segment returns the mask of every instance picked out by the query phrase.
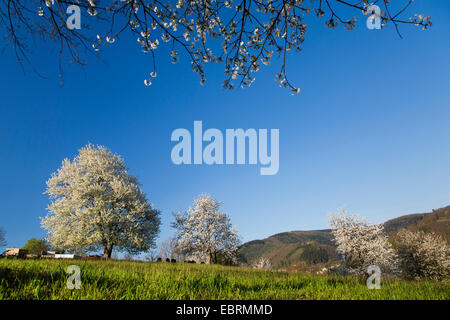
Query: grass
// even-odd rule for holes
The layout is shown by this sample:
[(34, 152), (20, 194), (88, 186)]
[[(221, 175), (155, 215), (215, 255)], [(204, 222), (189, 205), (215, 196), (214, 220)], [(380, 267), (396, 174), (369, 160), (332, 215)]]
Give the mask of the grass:
[[(0, 259), (0, 299), (170, 299), (340, 299), (450, 299), (450, 285), (449, 281), (440, 283), (424, 281), (417, 282), (401, 281), (382, 281), (382, 287), (378, 290), (369, 290), (363, 280), (352, 277), (313, 275), (283, 272), (272, 272), (234, 267), (200, 265), (179, 263), (175, 264), (117, 261), (74, 260), (70, 261), (52, 260), (32, 260)], [(81, 268), (81, 290), (69, 290), (66, 286), (67, 277), (66, 268), (73, 263)]]

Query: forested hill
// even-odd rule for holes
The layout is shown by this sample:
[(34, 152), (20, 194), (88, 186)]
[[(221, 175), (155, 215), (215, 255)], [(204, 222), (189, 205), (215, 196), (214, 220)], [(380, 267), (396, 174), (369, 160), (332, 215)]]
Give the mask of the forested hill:
[[(293, 231), (276, 234), (264, 239), (251, 241), (242, 245), (239, 250), (239, 257), (240, 261), (250, 264), (262, 257), (269, 258), (273, 266), (280, 268), (313, 264), (319, 264), (328, 262), (336, 259), (335, 247), (332, 239), (331, 230), (328, 229), (324, 230), (300, 231)], [(390, 237), (401, 229), (404, 228), (415, 231), (420, 230), (427, 232), (434, 232), (440, 234), (450, 242), (450, 206), (438, 209), (434, 210), (429, 213), (424, 213), (404, 215), (394, 219), (389, 220), (385, 222), (385, 230)]]
[(390, 235), (396, 233), (399, 229), (404, 228), (414, 231), (420, 230), (426, 232), (434, 232), (442, 236), (450, 242), (450, 205), (442, 208), (434, 210), (430, 213), (414, 214), (401, 216), (399, 217), (385, 222), (385, 231)]

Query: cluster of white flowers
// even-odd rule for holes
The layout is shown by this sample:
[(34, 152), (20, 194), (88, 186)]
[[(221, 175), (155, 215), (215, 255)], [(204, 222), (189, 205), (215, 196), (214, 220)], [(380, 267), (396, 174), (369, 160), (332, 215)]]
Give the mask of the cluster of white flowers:
[(330, 215), (330, 223), (335, 242), (337, 246), (337, 250), (342, 262), (341, 266), (348, 272), (362, 276), (367, 273), (367, 268), (371, 265), (377, 265), (382, 271), (383, 275), (392, 274), (396, 274), (398, 270), (396, 255), (384, 232), (384, 225), (371, 225), (366, 223), (364, 219), (354, 215), (348, 215), (343, 210), (338, 216)]
[(423, 30), (425, 30), (432, 26), (431, 16), (426, 16), (423, 14), (415, 14), (414, 17), (410, 18), (409, 18), (411, 22), (415, 24), (417, 26), (421, 26)]
[(383, 225), (368, 225), (365, 220), (354, 215), (347, 215), (344, 210), (339, 216), (331, 216), (330, 222), (333, 236), (337, 246), (337, 251), (342, 261), (341, 271), (364, 275), (369, 265), (377, 265), (381, 270), (383, 275), (396, 275), (401, 274), (404, 278), (413, 279), (425, 278), (438, 280), (447, 279), (450, 273), (450, 252), (447, 242), (439, 236), (433, 233), (426, 233), (422, 231), (414, 232), (402, 229), (393, 237), (393, 246), (389, 241), (383, 230)]
[(47, 182), (47, 193), (52, 201), (48, 208), (48, 215), (42, 219), (42, 225), (49, 233), (48, 239), (52, 246), (59, 248), (80, 252), (90, 250), (103, 249), (105, 257), (111, 257), (112, 249), (125, 250), (131, 253), (145, 251), (152, 247), (159, 230), (159, 211), (154, 209), (148, 202), (144, 193), (140, 190), (137, 178), (129, 174), (121, 157), (101, 146), (97, 147), (90, 144), (81, 149), (73, 161), (66, 159), (62, 162), (62, 166)]
[(323, 275), (328, 273), (328, 268), (324, 267), (321, 269), (321, 270), (316, 272), (316, 274)]
[[(90, 43), (89, 29), (96, 33), (103, 29), (101, 39), (108, 39), (102, 45), (112, 44), (124, 31), (130, 31), (135, 36), (142, 51), (151, 55), (154, 72), (156, 68), (156, 51), (160, 48), (160, 43), (167, 43), (171, 62), (176, 64), (180, 59), (179, 51), (184, 51), (191, 62), (193, 71), (199, 74), (201, 85), (206, 82), (204, 63), (225, 63), (225, 76), (223, 87), (228, 89), (251, 86), (255, 79), (254, 73), (260, 70), (261, 65), (269, 65), (274, 54), (281, 59), (281, 69), (274, 79), (283, 87), (289, 88), (293, 94), (299, 93), (300, 89), (289, 82), (286, 69), (287, 54), (291, 51), (300, 52), (307, 29), (304, 16), (313, 11), (319, 19), (327, 15), (325, 25), (331, 28), (341, 24), (348, 30), (355, 29), (356, 18), (344, 19), (337, 15), (336, 6), (347, 6), (357, 10), (358, 14), (365, 12), (372, 2), (368, 0), (341, 1), (267, 0), (256, 1), (244, 0), (175, 0), (171, 1), (149, 0), (77, 0), (76, 4), (88, 13), (88, 20), (83, 24), (90, 27), (79, 30), (68, 30), (62, 26), (66, 19), (65, 10), (66, 1), (56, 0), (45, 0), (45, 7), (41, 5), (42, 1), (30, 0), (16, 0), (7, 4), (10, 8), (2, 8), (0, 3), (0, 17), (13, 40), (13, 44), (20, 49), (26, 47), (21, 41), (22, 37), (13, 33), (22, 29), (18, 25), (26, 21), (27, 31), (35, 23), (36, 29), (68, 47), (73, 60), (80, 62), (77, 47), (86, 48), (91, 45), (95, 54), (101, 49), (98, 43)], [(409, 1), (405, 7), (391, 13), (389, 1), (384, 0), (385, 5), (381, 15), (383, 25), (389, 22), (396, 24), (407, 23), (427, 28), (431, 25), (431, 18), (419, 13), (408, 20), (401, 20), (400, 16), (413, 1)], [(38, 17), (28, 15), (37, 11)], [(145, 84), (150, 85), (150, 81), (146, 79)], [(7, 15), (12, 10), (15, 15)], [(24, 52), (18, 49), (17, 54)]]
[(450, 251), (447, 242), (439, 236), (433, 233), (424, 233), (423, 231), (413, 232), (407, 230), (403, 230), (398, 233), (394, 239), (394, 244), (399, 257), (401, 270), (404, 276), (411, 279), (426, 278), (439, 280), (448, 278), (450, 271)]
[(270, 259), (265, 257), (262, 257), (260, 258), (254, 262), (253, 261), (252, 267), (254, 268), (268, 270), (272, 269), (272, 264)]
[(239, 241), (237, 233), (232, 227), (229, 216), (219, 210), (220, 203), (209, 195), (200, 195), (194, 202), (194, 203), (185, 213), (174, 213), (175, 221), (172, 226), (174, 227), (177, 241), (177, 248), (186, 255), (187, 258), (200, 262), (204, 262), (208, 264), (217, 262), (217, 255), (221, 255), (234, 260)]

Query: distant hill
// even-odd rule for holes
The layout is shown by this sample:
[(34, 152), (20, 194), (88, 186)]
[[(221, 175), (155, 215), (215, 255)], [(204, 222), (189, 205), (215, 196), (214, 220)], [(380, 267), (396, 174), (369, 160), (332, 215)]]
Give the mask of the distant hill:
[(408, 229), (412, 231), (416, 231), (420, 230), (426, 232), (433, 232), (438, 234), (448, 241), (450, 241), (450, 205), (442, 208), (433, 210), (431, 213), (417, 214), (402, 216), (398, 218), (390, 220), (385, 223), (385, 231), (391, 235), (397, 232), (399, 229), (404, 228)]
[[(300, 231), (287, 232), (276, 234), (262, 240), (256, 240), (245, 243), (239, 248), (238, 255), (241, 262), (250, 264), (262, 257), (269, 258), (273, 266), (279, 268), (283, 268), (294, 267), (317, 264), (322, 264), (336, 260), (336, 255), (335, 246), (332, 240), (331, 230), (328, 229), (324, 230)], [(391, 236), (398, 232), (401, 228), (406, 228), (413, 231), (420, 230), (427, 232), (434, 232), (439, 234), (449, 241), (450, 235), (450, 206), (434, 210), (430, 213), (425, 213), (405, 215), (394, 219), (389, 220), (384, 223), (386, 233)]]
[(313, 231), (294, 231), (281, 233), (274, 235), (262, 240), (257, 240), (248, 242), (241, 246), (239, 250), (239, 256), (241, 261), (250, 263), (262, 257), (269, 258), (274, 266), (279, 267), (286, 267), (301, 261), (315, 263), (326, 262), (335, 257), (335, 251), (330, 230), (315, 230)]
[[(390, 234), (394, 233), (399, 229), (403, 227), (408, 229), (412, 231), (416, 231), (420, 230), (426, 232), (433, 232), (438, 234), (448, 241), (450, 241), (450, 206), (434, 210), (429, 213), (415, 214), (399, 217), (399, 218), (386, 221), (385, 225), (385, 229)], [(401, 220), (405, 226), (402, 226), (398, 221)]]

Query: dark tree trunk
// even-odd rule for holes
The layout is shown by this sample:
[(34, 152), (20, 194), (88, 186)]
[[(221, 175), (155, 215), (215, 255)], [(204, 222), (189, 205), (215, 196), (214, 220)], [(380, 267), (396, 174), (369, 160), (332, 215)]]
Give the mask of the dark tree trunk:
[(109, 248), (108, 247), (105, 243), (103, 246), (103, 258), (106, 259), (110, 259), (112, 254), (113, 249), (113, 245), (111, 244)]

